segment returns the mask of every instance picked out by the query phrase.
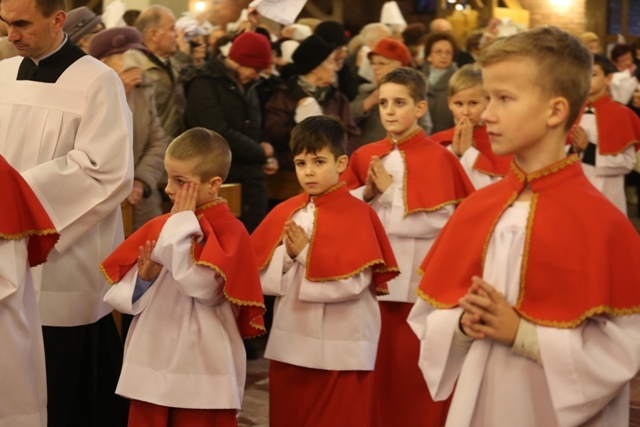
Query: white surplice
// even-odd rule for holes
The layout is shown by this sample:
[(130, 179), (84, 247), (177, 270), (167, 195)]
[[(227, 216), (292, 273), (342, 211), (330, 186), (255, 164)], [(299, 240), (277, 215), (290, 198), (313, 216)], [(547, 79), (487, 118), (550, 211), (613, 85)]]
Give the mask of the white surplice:
[[(576, 328), (562, 329), (535, 325), (542, 364), (512, 352), (511, 348), (488, 339), (474, 341), (464, 345), (453, 338), (463, 309), (437, 310), (421, 299), (414, 305), (408, 321), (421, 342), (420, 366), (434, 400), (444, 400), (456, 387), (446, 426), (538, 427), (569, 426), (608, 426), (615, 427), (628, 425), (629, 407), (629, 383), (640, 367), (640, 317), (636, 315), (623, 317), (596, 316), (588, 319)], [(517, 301), (520, 283), (520, 276), (529, 204), (517, 202), (513, 207), (508, 208), (498, 222), (490, 241), (486, 257), (483, 278), (505, 296), (512, 306)]]
[(22, 58), (17, 56), (0, 62), (0, 152), (14, 168), (20, 172), (35, 193), (60, 234), (60, 239), (45, 264), (32, 269), (36, 287), (40, 292), (41, 323), (47, 326), (73, 326), (91, 324), (110, 312), (111, 308), (102, 301), (107, 285), (97, 266), (124, 238), (119, 204), (130, 194), (133, 176), (131, 115), (120, 79), (114, 71), (91, 56), (84, 56), (67, 68), (55, 83), (15, 80)]

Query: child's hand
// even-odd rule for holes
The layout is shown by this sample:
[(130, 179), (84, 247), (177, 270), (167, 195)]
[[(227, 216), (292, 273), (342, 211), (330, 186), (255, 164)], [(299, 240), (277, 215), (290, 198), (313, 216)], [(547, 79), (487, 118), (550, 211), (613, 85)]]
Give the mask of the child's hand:
[(266, 160), (268, 161), (263, 166), (263, 170), (266, 175), (273, 175), (278, 172), (279, 167), (278, 160), (274, 157), (270, 157)]
[(291, 258), (295, 258), (304, 248), (308, 243), (309, 239), (304, 229), (293, 221), (287, 221), (285, 224), (285, 246), (288, 254)]
[(375, 184), (374, 180), (374, 176), (372, 170), (372, 165), (370, 162), (365, 182), (365, 186), (363, 194), (363, 198), (365, 202), (370, 202), (379, 192)]
[(463, 331), (469, 336), (475, 339), (483, 339), (487, 337), (506, 345), (511, 346), (515, 340), (520, 320), (519, 316), (506, 300), (502, 294), (496, 291), (494, 287), (478, 277), (473, 277), (469, 293), (459, 300), (459, 304), (465, 311), (461, 320)]
[(456, 126), (452, 143), (452, 150), (458, 157), (462, 157), (463, 154), (472, 146), (473, 142), (473, 127), (468, 117), (462, 117)]
[(580, 153), (586, 150), (589, 141), (586, 132), (583, 127), (577, 125), (573, 127), (572, 134), (572, 144), (576, 153)]
[(151, 281), (159, 274), (163, 266), (151, 259), (151, 255), (156, 244), (155, 240), (146, 242), (145, 246), (139, 246), (139, 254), (137, 263), (138, 269), (138, 275), (142, 280)]
[(370, 168), (371, 176), (373, 183), (378, 191), (383, 194), (393, 183), (393, 178), (387, 171), (384, 167), (379, 157), (373, 156), (371, 159)]
[(194, 182), (190, 182), (184, 184), (176, 193), (175, 201), (171, 210), (172, 215), (180, 212), (187, 211), (195, 211), (198, 194), (198, 184)]

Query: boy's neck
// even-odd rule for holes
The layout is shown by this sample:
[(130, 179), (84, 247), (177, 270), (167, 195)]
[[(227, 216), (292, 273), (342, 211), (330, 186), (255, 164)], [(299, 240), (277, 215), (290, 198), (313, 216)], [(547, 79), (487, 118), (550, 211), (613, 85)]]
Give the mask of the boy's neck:
[(414, 125), (399, 134), (397, 134), (389, 133), (389, 136), (395, 144), (396, 143), (401, 142), (414, 133), (418, 130), (419, 126), (418, 127), (417, 121)]
[(217, 192), (213, 194), (208, 198), (200, 203), (196, 208), (197, 209), (216, 201), (219, 199)]
[(553, 164), (567, 157), (565, 147), (567, 132), (561, 130), (556, 131), (552, 131), (536, 144), (528, 149), (514, 154), (514, 158), (517, 164), (523, 172), (530, 174)]
[(609, 94), (608, 93), (607, 91), (606, 91), (602, 91), (604, 92), (599, 92), (595, 94), (591, 95), (591, 93), (588, 97), (588, 100), (591, 104), (592, 103), (601, 98)]

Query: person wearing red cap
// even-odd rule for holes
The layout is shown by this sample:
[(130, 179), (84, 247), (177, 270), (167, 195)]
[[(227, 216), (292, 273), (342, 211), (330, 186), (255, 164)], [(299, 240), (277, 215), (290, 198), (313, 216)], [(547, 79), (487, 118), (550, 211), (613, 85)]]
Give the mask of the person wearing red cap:
[(261, 71), (271, 66), (271, 48), (269, 40), (262, 35), (254, 32), (245, 32), (234, 39), (227, 58), (213, 57), (185, 84), (187, 99), (185, 119), (188, 128), (203, 127), (217, 132), (227, 140), (231, 148), (232, 162), (227, 182), (242, 184), (242, 213), (240, 218), (250, 233), (255, 229), (267, 212), (266, 174), (276, 173), (278, 166), (277, 161), (273, 158), (274, 152), (272, 145), (262, 141), (262, 116), (256, 86)]
[[(383, 139), (387, 133), (381, 122), (378, 107), (378, 83), (384, 75), (398, 68), (408, 66), (411, 61), (411, 55), (409, 49), (401, 42), (391, 38), (382, 38), (368, 54), (374, 73), (375, 83), (365, 83), (359, 86), (359, 94), (350, 104), (351, 114), (362, 132), (360, 140), (358, 145), (347, 145), (349, 155), (362, 145)], [(428, 135), (430, 128), (429, 115), (425, 114), (420, 120), (419, 124)]]

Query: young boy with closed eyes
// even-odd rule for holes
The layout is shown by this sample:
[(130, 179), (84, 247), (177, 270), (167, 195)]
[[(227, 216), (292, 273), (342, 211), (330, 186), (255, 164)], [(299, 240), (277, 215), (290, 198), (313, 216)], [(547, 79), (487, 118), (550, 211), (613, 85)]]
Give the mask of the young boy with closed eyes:
[(371, 427), (373, 371), (380, 332), (380, 314), (375, 295), (388, 292), (386, 282), (398, 274), (397, 264), (383, 228), (374, 211), (366, 204), (351, 195), (339, 176), (347, 166), (345, 126), (337, 120), (326, 116), (314, 116), (301, 121), (293, 130), (290, 143), (297, 176), (304, 193), (278, 204), (251, 235), (256, 251), (264, 294), (276, 296), (273, 324), (264, 356), (270, 360), (270, 427), (304, 426), (311, 427), (340, 426)]
[(241, 405), (246, 373), (246, 358), (242, 338), (258, 336), (264, 332), (263, 318), (264, 306), (255, 259), (249, 236), (244, 227), (232, 214), (224, 199), (219, 198), (217, 194), (229, 171), (231, 155), (227, 142), (218, 134), (203, 128), (192, 128), (171, 142), (164, 157), (168, 183), (165, 191), (173, 203), (171, 212), (148, 222), (123, 242), (101, 265), (103, 273), (112, 286), (105, 296), (104, 300), (120, 312), (134, 315), (125, 346), (123, 366), (116, 392), (130, 399), (129, 426), (172, 427), (237, 426), (237, 413)]
[(417, 269), (457, 204), (474, 190), (457, 158), (445, 148), (429, 139), (417, 122), (426, 112), (426, 82), (421, 73), (410, 68), (399, 68), (385, 75), (379, 83), (379, 109), (382, 122), (388, 136), (380, 141), (365, 145), (354, 152), (349, 165), (343, 176), (353, 194), (369, 203), (381, 220), (399, 263), (401, 275), (390, 283), (390, 295), (378, 298), (382, 315), (382, 330), (375, 373), (375, 386), (374, 425), (438, 426), (446, 415), (447, 404), (432, 402), (418, 366), (419, 343), (406, 322), (410, 309), (417, 298), (416, 291), (420, 279)]

